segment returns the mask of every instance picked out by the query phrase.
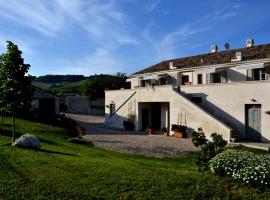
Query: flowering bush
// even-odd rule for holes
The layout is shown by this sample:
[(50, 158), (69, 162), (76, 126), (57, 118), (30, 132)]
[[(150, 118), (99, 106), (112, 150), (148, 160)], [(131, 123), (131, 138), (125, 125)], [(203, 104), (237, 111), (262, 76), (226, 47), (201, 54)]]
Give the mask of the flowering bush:
[(199, 171), (204, 171), (208, 170), (209, 166), (209, 161), (215, 156), (219, 153), (220, 153), (224, 150), (227, 143), (228, 142), (223, 139), (222, 135), (220, 135), (216, 133), (212, 133), (211, 135), (212, 141), (208, 141), (205, 136), (203, 131), (202, 128), (199, 128), (198, 131), (193, 131), (192, 136), (192, 140), (193, 144), (197, 147), (201, 147), (201, 151), (199, 151), (196, 155), (196, 164), (199, 168)]
[(39, 139), (34, 136), (35, 135), (26, 134), (24, 135), (23, 135), (16, 140), (12, 145), (15, 146), (26, 148), (36, 149), (40, 149), (41, 147), (41, 145)]
[(267, 187), (270, 182), (270, 155), (256, 154), (251, 152), (232, 150), (227, 150), (212, 158), (209, 162), (211, 171), (216, 175), (225, 176), (231, 177), (239, 182), (244, 184), (251, 185), (258, 188), (263, 188)]

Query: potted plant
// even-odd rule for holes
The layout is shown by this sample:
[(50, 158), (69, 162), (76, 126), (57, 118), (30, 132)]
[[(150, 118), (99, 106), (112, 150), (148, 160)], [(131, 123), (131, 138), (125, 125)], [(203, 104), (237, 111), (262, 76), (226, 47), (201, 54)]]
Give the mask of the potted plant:
[(162, 130), (163, 135), (165, 136), (169, 136), (169, 132), (166, 127), (163, 127)]
[(146, 132), (148, 135), (152, 135), (154, 132), (153, 127), (152, 129), (149, 125), (146, 130)]
[(177, 137), (181, 138), (185, 138), (187, 136), (186, 132), (187, 134), (187, 127), (183, 125), (180, 125), (172, 124), (172, 129), (170, 130), (174, 131), (174, 136)]

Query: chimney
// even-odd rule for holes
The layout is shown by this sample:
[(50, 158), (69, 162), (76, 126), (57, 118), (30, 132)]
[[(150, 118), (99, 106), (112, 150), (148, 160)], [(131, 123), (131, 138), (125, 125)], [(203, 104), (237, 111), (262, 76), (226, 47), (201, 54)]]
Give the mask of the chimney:
[(216, 44), (212, 44), (211, 47), (211, 53), (214, 53), (218, 51), (218, 46)]
[(242, 55), (241, 51), (239, 51), (235, 53), (236, 58), (231, 59), (232, 62), (238, 62), (242, 60)]
[(254, 46), (254, 40), (252, 39), (247, 39), (246, 42), (246, 47), (249, 47), (247, 48), (252, 47)]
[(171, 69), (175, 69), (173, 62), (171, 62), (173, 61), (169, 62), (169, 68)]
[(236, 53), (236, 59), (239, 61), (243, 60), (242, 59), (242, 55), (241, 51), (237, 52)]

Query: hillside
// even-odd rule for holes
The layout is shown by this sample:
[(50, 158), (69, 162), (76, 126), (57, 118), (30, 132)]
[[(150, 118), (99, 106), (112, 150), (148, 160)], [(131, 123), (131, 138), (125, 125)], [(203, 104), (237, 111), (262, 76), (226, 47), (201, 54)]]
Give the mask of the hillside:
[(62, 93), (75, 94), (82, 94), (83, 92), (83, 87), (87, 81), (88, 80), (81, 80), (83, 81), (71, 82), (66, 82), (52, 83), (34, 82), (33, 81), (33, 85), (34, 85), (41, 88), (56, 94)]
[(38, 77), (34, 80), (33, 85), (41, 88), (53, 93), (58, 94), (73, 94), (86, 95), (90, 96), (94, 93), (93, 97), (103, 97), (104, 90), (105, 88), (114, 89), (118, 89), (122, 87), (127, 87), (126, 81), (126, 75), (121, 73), (117, 73), (116, 75), (108, 75), (104, 74), (96, 75), (92, 75), (88, 77), (81, 75), (49, 75)]

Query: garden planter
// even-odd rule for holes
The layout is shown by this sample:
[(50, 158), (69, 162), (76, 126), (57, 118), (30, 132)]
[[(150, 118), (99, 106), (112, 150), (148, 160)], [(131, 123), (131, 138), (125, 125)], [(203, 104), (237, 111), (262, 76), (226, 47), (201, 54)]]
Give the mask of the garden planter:
[(148, 135), (152, 135), (154, 132), (154, 130), (150, 128), (149, 128), (147, 129), (146, 130)]
[(174, 131), (174, 136), (176, 137), (183, 138), (187, 137), (187, 128), (186, 126), (178, 125), (172, 125), (172, 131)]
[(174, 131), (174, 136), (179, 138), (183, 138), (184, 137), (182, 132), (178, 131)]

